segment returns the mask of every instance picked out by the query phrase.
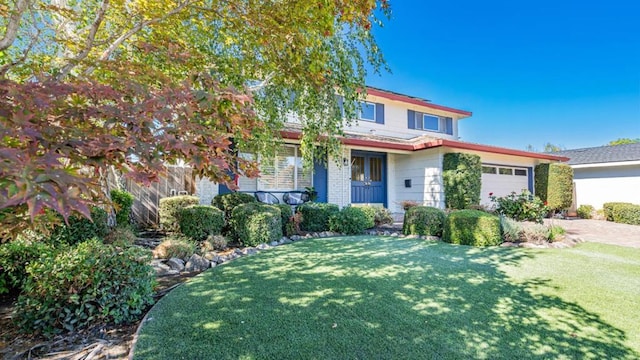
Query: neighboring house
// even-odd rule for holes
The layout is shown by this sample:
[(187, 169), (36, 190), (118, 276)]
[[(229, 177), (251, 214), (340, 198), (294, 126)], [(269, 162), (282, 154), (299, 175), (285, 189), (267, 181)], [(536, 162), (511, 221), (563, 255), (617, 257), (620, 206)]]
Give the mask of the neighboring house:
[(600, 210), (604, 202), (628, 202), (640, 204), (640, 143), (595, 147), (554, 152), (553, 155), (564, 156), (569, 158), (568, 164), (574, 169), (575, 197), (574, 202), (576, 206), (585, 205), (591, 205)]
[[(345, 128), (345, 136), (341, 139), (344, 145), (342, 159), (329, 159), (327, 168), (316, 163), (313, 173), (303, 172), (297, 145), (301, 128), (294, 122), (288, 124), (288, 130), (282, 133), (287, 144), (278, 154), (274, 163), (261, 165), (261, 176), (257, 179), (239, 178), (240, 192), (268, 191), (279, 197), (284, 192), (313, 186), (318, 193), (318, 201), (334, 203), (343, 206), (350, 204), (381, 204), (396, 213), (403, 212), (400, 201), (410, 200), (429, 206), (444, 208), (444, 193), (442, 173), (443, 154), (454, 152), (470, 153), (480, 155), (483, 166), (481, 204), (490, 205), (489, 193), (499, 196), (527, 189), (533, 192), (533, 167), (540, 163), (567, 160), (561, 156), (538, 153), (458, 141), (458, 126), (460, 121), (471, 116), (471, 112), (434, 104), (427, 100), (380, 89), (368, 87), (367, 100), (361, 103), (360, 119), (353, 125)], [(209, 203), (212, 196), (229, 190), (206, 181), (200, 181), (197, 193), (203, 203)]]

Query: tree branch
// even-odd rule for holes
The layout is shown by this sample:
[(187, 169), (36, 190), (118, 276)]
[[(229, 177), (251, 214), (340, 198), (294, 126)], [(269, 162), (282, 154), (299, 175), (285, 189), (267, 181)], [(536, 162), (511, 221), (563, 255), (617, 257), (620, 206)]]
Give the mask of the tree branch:
[(61, 70), (59, 74), (56, 78), (60, 80), (66, 76), (79, 62), (83, 60), (87, 57), (94, 46), (95, 38), (98, 30), (104, 19), (105, 14), (108, 9), (109, 5), (109, 0), (103, 0), (100, 9), (96, 12), (96, 17), (90, 28), (89, 33), (86, 40), (84, 48), (79, 54), (68, 62)]
[[(116, 39), (101, 55), (99, 59), (100, 61), (104, 61), (108, 59), (111, 55), (120, 45), (138, 32), (144, 28), (148, 26), (162, 21), (173, 15), (177, 14), (193, 2), (191, 0), (187, 0), (178, 5), (178, 6), (161, 17), (151, 19), (139, 22), (139, 23)], [(89, 67), (84, 73), (84, 75), (88, 75), (94, 71), (95, 67)]]
[(29, 0), (17, 0), (15, 9), (13, 10), (8, 22), (4, 36), (0, 41), (0, 51), (4, 50), (11, 46), (16, 39), (22, 16), (24, 12), (27, 7)]

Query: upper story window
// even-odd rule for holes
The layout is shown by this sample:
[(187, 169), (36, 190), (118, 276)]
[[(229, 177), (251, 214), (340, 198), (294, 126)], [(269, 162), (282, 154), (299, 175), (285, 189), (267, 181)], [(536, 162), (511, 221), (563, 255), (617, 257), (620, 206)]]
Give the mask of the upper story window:
[(445, 133), (451, 135), (453, 134), (453, 119), (449, 117), (445, 117), (436, 115), (419, 112), (411, 110), (408, 110), (408, 129), (414, 129)]
[[(356, 108), (358, 119), (370, 122), (374, 122), (380, 124), (385, 124), (385, 108), (384, 104), (366, 101), (361, 101), (356, 103)], [(342, 96), (336, 96), (340, 107), (343, 108), (343, 102), (344, 100)]]
[(363, 120), (376, 122), (376, 105), (375, 103), (367, 102), (360, 102), (358, 103), (359, 117), (362, 121)]

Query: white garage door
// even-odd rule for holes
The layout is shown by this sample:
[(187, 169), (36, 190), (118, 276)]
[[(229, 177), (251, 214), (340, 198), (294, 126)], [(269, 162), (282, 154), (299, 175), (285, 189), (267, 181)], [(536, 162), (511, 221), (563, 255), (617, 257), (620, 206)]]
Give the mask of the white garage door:
[(500, 197), (508, 195), (512, 192), (521, 193), (523, 189), (528, 189), (528, 168), (483, 164), (482, 169), (481, 204), (486, 205), (493, 205), (488, 195), (492, 192), (495, 197)]

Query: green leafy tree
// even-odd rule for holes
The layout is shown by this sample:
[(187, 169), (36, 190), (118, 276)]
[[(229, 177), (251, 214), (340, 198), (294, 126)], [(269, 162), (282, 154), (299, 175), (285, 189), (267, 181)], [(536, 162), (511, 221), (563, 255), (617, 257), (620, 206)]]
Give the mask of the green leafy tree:
[[(75, 212), (88, 217), (90, 206), (101, 203), (109, 195), (104, 186), (107, 173), (113, 169), (138, 182), (147, 184), (157, 180), (167, 164), (184, 161), (193, 167), (195, 174), (233, 187), (233, 175), (257, 176), (257, 165), (236, 155), (240, 152), (251, 152), (269, 156), (276, 150), (285, 118), (295, 109), (302, 122), (301, 152), (308, 166), (315, 155), (337, 154), (343, 119), (355, 118), (355, 100), (362, 99), (366, 69), (378, 71), (385, 65), (371, 31), (390, 10), (386, 0), (343, 0), (318, 2), (297, 0), (270, 1), (188, 0), (90, 0), (17, 0), (0, 4), (0, 220), (3, 240), (12, 238), (28, 224), (34, 225), (50, 208), (67, 218)], [(335, 93), (345, 98), (342, 110)]]
[(636, 143), (640, 143), (640, 138), (634, 138), (636, 139), (628, 138), (618, 138), (618, 139), (611, 141), (606, 145), (619, 145)]
[(564, 146), (558, 145), (553, 144), (549, 142), (548, 142), (544, 145), (543, 150), (543, 152), (556, 152), (561, 151), (566, 149)]

